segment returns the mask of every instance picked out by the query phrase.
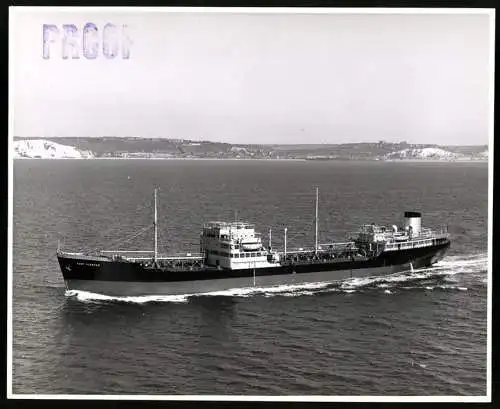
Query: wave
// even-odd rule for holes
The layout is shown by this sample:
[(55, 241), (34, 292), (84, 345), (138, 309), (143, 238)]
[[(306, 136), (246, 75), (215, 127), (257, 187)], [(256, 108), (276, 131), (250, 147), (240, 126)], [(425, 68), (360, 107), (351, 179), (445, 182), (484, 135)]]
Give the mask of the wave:
[(479, 254), (458, 256), (452, 256), (446, 257), (442, 260), (435, 264), (432, 268), (439, 270), (449, 270), (449, 274), (467, 273), (471, 270), (478, 270), (483, 271), (487, 270), (488, 262), (488, 255), (484, 253)]
[(408, 290), (421, 289), (425, 290), (432, 291), (436, 289), (445, 290), (453, 290), (464, 291), (468, 291), (468, 287), (451, 285), (437, 285), (433, 286), (427, 286), (423, 287), (419, 286), (404, 286), (400, 287), (401, 289)]
[[(398, 289), (411, 290), (415, 289), (431, 291), (435, 289), (449, 291), (468, 291), (470, 286), (474, 287), (487, 285), (488, 279), (484, 277), (487, 270), (488, 258), (485, 254), (470, 254), (468, 255), (447, 257), (430, 268), (419, 269), (412, 272), (402, 272), (390, 276), (359, 278), (345, 281), (341, 285), (342, 288), (355, 288), (359, 290), (382, 289), (387, 294), (388, 289), (392, 293)], [(464, 279), (468, 284), (464, 285)]]
[[(351, 294), (372, 289), (383, 290), (383, 294), (393, 294), (395, 290), (402, 289), (406, 290), (417, 289), (432, 291), (433, 289), (467, 291), (468, 287), (459, 284), (457, 279), (453, 277), (458, 274), (481, 275), (477, 283), (485, 284), (484, 272), (487, 268), (488, 256), (483, 253), (459, 256), (449, 256), (437, 263), (433, 267), (402, 272), (387, 276), (359, 278), (348, 279), (342, 282), (321, 282), (298, 284), (289, 284), (265, 287), (251, 287), (204, 293), (173, 295), (163, 295), (114, 297), (90, 292), (75, 290), (66, 291), (66, 296), (75, 296), (79, 301), (88, 302), (115, 302), (138, 303), (158, 302), (187, 303), (191, 297), (212, 296), (219, 296), (245, 298), (256, 296), (272, 297), (279, 296), (287, 297), (308, 296), (330, 293)], [(429, 283), (429, 280), (439, 279), (444, 277), (444, 281), (454, 284), (445, 284)], [(403, 285), (411, 282), (415, 285)]]
[(185, 303), (188, 301), (188, 295), (184, 295), (146, 296), (111, 296), (90, 292), (78, 290), (66, 290), (65, 295), (69, 297), (76, 297), (79, 301), (86, 302), (94, 302), (105, 301), (114, 302), (137, 303), (141, 304), (151, 302), (162, 302)]

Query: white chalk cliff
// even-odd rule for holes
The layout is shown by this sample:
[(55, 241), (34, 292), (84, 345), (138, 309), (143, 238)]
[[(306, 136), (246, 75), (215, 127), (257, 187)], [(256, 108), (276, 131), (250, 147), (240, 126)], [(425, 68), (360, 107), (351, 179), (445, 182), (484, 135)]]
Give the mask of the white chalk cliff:
[(447, 151), (440, 148), (432, 148), (411, 148), (389, 153), (385, 155), (385, 159), (427, 159), (446, 160), (457, 159), (463, 156), (463, 155)]
[(56, 143), (55, 142), (42, 139), (35, 139), (31, 140), (21, 140), (13, 142), (14, 150), (13, 158), (29, 158), (52, 159), (65, 159), (69, 158), (74, 159), (80, 159), (93, 158), (94, 156), (91, 151), (83, 150), (79, 150), (73, 147)]

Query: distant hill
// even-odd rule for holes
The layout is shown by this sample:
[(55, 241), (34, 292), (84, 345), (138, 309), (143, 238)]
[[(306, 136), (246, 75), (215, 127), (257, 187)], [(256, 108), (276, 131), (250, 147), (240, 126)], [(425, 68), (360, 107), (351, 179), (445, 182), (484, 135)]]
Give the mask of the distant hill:
[(468, 160), (473, 159), (485, 161), (488, 157), (488, 147), (484, 145), (478, 146), (446, 146), (409, 144), (405, 142), (389, 143), (382, 141), (374, 143), (284, 145), (276, 144), (263, 145), (249, 144), (239, 144), (181, 139), (122, 137), (94, 137), (24, 138), (14, 137), (15, 157), (46, 158), (173, 158), (230, 158), (241, 159), (245, 158), (274, 159), (342, 160)]

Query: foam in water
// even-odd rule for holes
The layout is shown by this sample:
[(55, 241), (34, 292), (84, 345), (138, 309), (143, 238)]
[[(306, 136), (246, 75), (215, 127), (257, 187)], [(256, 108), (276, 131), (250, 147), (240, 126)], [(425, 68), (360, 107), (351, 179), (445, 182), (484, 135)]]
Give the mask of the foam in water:
[(349, 279), (345, 281), (341, 284), (340, 288), (345, 289), (350, 289), (362, 287), (375, 283), (381, 280), (381, 278), (375, 277), (367, 277), (365, 278), (357, 278)]
[(422, 364), (414, 361), (412, 359), (411, 364), (411, 366), (414, 367), (416, 363), (420, 368), (426, 368), (427, 366), (426, 364)]
[(445, 270), (446, 274), (454, 274), (465, 273), (473, 271), (482, 270), (486, 270), (487, 268), (488, 259), (487, 254), (481, 253), (482, 254), (459, 256), (450, 256), (445, 258), (434, 265), (434, 268), (441, 270)]
[(316, 294), (317, 291), (325, 288), (332, 283), (329, 282), (320, 282), (316, 283), (308, 283), (292, 285), (284, 285), (265, 287), (250, 287), (219, 291), (202, 293), (175, 295), (161, 295), (139, 296), (109, 296), (101, 294), (77, 290), (67, 290), (65, 296), (75, 296), (80, 301), (113, 301), (137, 303), (158, 302), (164, 302), (183, 303), (188, 302), (190, 297), (201, 296), (226, 296), (246, 298), (254, 295), (263, 293), (270, 296), (277, 294), (287, 296), (310, 295)]
[(446, 290), (450, 290), (448, 289), (455, 290), (466, 291), (468, 290), (467, 287), (456, 286), (450, 285), (440, 285), (439, 288)]
[(291, 284), (263, 287), (250, 287), (203, 293), (195, 294), (198, 296), (227, 296), (246, 297), (258, 294), (263, 294), (267, 295), (278, 294), (296, 293), (308, 295), (308, 292), (321, 290), (332, 284), (331, 282), (316, 282), (314, 283)]
[(154, 296), (136, 296), (116, 297), (95, 293), (85, 291), (75, 290), (69, 290), (65, 292), (65, 296), (75, 296), (78, 300), (83, 302), (102, 301), (114, 301), (132, 303), (138, 303), (140, 304), (150, 302), (163, 302), (184, 303), (188, 301), (188, 295), (175, 295), (167, 296), (169, 295), (161, 296), (162, 295)]
[[(67, 296), (75, 296), (80, 301), (114, 301), (134, 303), (161, 302), (184, 303), (188, 302), (189, 298), (195, 296), (222, 296), (248, 298), (257, 295), (262, 295), (266, 297), (281, 296), (291, 297), (315, 295), (321, 293), (327, 293), (340, 292), (350, 294), (364, 287), (374, 286), (378, 288), (385, 288), (384, 294), (392, 294), (390, 289), (395, 285), (410, 281), (418, 281), (446, 275), (445, 281), (455, 283), (459, 280), (449, 277), (458, 274), (476, 273), (481, 270), (486, 269), (487, 257), (484, 253), (478, 255), (450, 256), (445, 258), (430, 268), (414, 270), (413, 273), (406, 271), (387, 276), (359, 278), (348, 279), (340, 283), (330, 282), (320, 282), (297, 284), (289, 284), (265, 287), (251, 287), (220, 291), (193, 294), (115, 297), (83, 291), (70, 290), (65, 292)], [(467, 291), (467, 287), (452, 285), (442, 285), (437, 287), (445, 290), (452, 289), (462, 291)], [(418, 289), (433, 290), (436, 286), (418, 285), (412, 286), (400, 286), (404, 289)], [(481, 283), (487, 283), (487, 279), (482, 279)]]

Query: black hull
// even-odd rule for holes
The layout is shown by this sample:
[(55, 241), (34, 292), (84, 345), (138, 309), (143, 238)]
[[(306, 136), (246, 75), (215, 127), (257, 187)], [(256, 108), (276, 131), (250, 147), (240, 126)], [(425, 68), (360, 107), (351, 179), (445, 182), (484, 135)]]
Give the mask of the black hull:
[[(384, 252), (375, 258), (355, 261), (338, 261), (320, 262), (251, 269), (226, 270), (209, 267), (182, 270), (146, 267), (138, 262), (114, 261), (103, 258), (93, 258), (59, 254), (58, 259), (67, 288), (92, 291), (100, 288), (98, 282), (107, 283), (103, 287), (103, 292), (117, 295), (121, 295), (120, 283), (138, 284), (135, 291), (126, 290), (127, 295), (155, 294), (155, 287), (159, 294), (178, 294), (185, 290), (202, 291), (216, 291), (230, 288), (251, 286), (253, 284), (288, 284), (298, 282), (314, 282), (320, 280), (331, 281), (355, 277), (391, 274), (400, 271), (428, 267), (442, 259), (450, 244), (447, 240), (446, 242), (430, 247)], [(152, 283), (149, 287), (143, 284)]]

